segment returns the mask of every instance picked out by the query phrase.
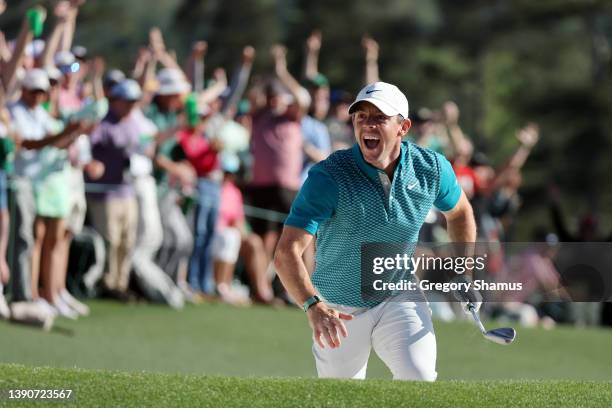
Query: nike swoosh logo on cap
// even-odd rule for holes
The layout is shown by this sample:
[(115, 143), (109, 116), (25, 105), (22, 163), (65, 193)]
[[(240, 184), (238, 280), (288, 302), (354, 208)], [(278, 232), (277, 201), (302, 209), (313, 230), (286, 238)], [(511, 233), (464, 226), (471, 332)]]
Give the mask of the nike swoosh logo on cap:
[(366, 91), (366, 94), (370, 94), (377, 91), (382, 91), (378, 89), (374, 89), (372, 90)]

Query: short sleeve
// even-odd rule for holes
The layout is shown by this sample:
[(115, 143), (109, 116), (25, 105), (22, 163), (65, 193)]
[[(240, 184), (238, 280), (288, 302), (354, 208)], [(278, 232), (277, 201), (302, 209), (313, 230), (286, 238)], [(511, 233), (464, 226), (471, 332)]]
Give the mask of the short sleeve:
[(454, 208), (458, 201), (461, 195), (461, 189), (451, 165), (445, 157), (436, 153), (436, 157), (440, 174), (440, 181), (439, 179), (440, 186), (438, 194), (434, 203), (435, 207), (442, 211), (448, 211)]
[(292, 205), (290, 213), (285, 222), (286, 225), (304, 229), (309, 233), (313, 235), (317, 232), (320, 224), (332, 216), (336, 208), (338, 200), (338, 186), (329, 173), (319, 164), (311, 168), (304, 183)]
[(93, 130), (89, 137), (90, 143), (93, 146), (97, 144), (99, 144), (103, 142), (104, 129), (104, 125), (103, 123), (99, 123)]

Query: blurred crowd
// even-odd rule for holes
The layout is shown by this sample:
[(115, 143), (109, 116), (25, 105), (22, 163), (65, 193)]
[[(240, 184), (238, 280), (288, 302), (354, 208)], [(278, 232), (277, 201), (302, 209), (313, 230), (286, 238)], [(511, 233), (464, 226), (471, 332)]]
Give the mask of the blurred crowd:
[[(241, 51), (240, 62), (228, 81), (225, 70), (218, 68), (205, 80), (206, 41), (195, 42), (187, 62), (179, 63), (174, 52), (166, 48), (161, 31), (153, 28), (129, 72), (107, 67), (102, 57), (92, 56), (84, 46), (72, 44), (78, 13), (83, 0), (60, 1), (51, 13), (39, 7), (28, 10), (15, 40), (0, 38), (0, 317), (50, 327), (57, 316), (73, 319), (89, 314), (89, 307), (77, 298), (99, 296), (130, 302), (144, 299), (181, 309), (186, 302), (197, 303), (214, 299), (238, 305), (260, 304), (281, 305), (290, 302), (275, 276), (271, 260), (284, 218), (310, 167), (336, 150), (348, 148), (354, 142), (348, 107), (354, 95), (332, 88), (317, 66), (323, 36), (316, 31), (306, 39), (304, 73), (296, 77), (287, 69), (287, 49), (277, 44), (258, 57), (271, 58), (274, 72), (250, 75), (256, 51), (248, 45)], [(512, 241), (520, 200), (521, 169), (539, 138), (538, 127), (532, 123), (517, 131), (517, 149), (502, 167), (495, 167), (461, 129), (458, 105), (449, 101), (438, 109), (413, 109), (410, 139), (447, 156), (476, 212), (480, 240), (491, 242)], [(526, 324), (551, 324), (555, 319), (525, 298), (508, 307), (491, 307), (491, 313), (521, 320)], [(364, 84), (378, 81), (378, 45), (373, 38), (363, 37)], [(432, 210), (423, 229), (421, 239), (430, 242), (447, 242), (442, 216)], [(526, 260), (554, 268), (547, 253), (525, 254)], [(310, 269), (314, 268), (314, 244), (304, 256)], [(537, 240), (552, 242), (559, 239), (552, 233), (539, 233)], [(48, 37), (40, 39), (45, 24), (51, 24)], [(440, 317), (450, 316), (446, 310), (435, 308)], [(553, 278), (546, 285), (557, 285)]]

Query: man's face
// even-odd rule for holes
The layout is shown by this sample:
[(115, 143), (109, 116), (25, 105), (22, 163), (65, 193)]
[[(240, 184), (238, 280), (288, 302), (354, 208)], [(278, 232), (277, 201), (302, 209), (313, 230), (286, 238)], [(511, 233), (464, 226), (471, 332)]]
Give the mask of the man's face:
[(319, 119), (324, 119), (327, 115), (330, 105), (330, 92), (328, 87), (319, 87), (312, 91), (311, 95), (313, 106), (314, 112), (314, 116)]
[(355, 136), (365, 161), (378, 168), (384, 169), (399, 156), (401, 140), (410, 127), (411, 122), (407, 119), (400, 121), (397, 116), (388, 117), (372, 104), (368, 102), (362, 102), (356, 106), (356, 109), (352, 116), (352, 120)]
[(269, 93), (267, 96), (267, 106), (273, 113), (277, 115), (281, 115), (285, 113), (288, 107), (287, 99), (284, 94), (275, 94)]
[(21, 98), (28, 107), (33, 108), (41, 104), (46, 101), (47, 95), (46, 91), (37, 89), (31, 90), (23, 88), (22, 90), (22, 94)]
[(183, 104), (183, 99), (181, 94), (171, 94), (169, 95), (162, 95), (158, 96), (158, 101), (160, 106), (165, 110), (170, 112), (174, 112), (178, 111), (182, 108)]
[(110, 108), (115, 116), (116, 115), (118, 119), (122, 119), (130, 114), (135, 105), (136, 105), (137, 101), (133, 101), (120, 99), (113, 99), (110, 104)]

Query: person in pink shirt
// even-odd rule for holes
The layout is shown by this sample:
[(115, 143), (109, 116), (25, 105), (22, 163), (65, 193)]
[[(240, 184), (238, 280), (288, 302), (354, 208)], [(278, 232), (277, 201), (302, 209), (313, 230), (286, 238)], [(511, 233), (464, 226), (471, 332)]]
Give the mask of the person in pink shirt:
[[(253, 112), (251, 150), (253, 158), (252, 180), (249, 190), (250, 203), (255, 207), (275, 211), (282, 214), (287, 214), (301, 184), (301, 173), (303, 166), (303, 137), (301, 129), (301, 120), (308, 110), (310, 103), (310, 97), (307, 90), (300, 86), (287, 70), (286, 61), (286, 48), (277, 45), (272, 48), (276, 75), (280, 81), (273, 81), (266, 87), (266, 104)], [(282, 225), (278, 220), (254, 219), (251, 223), (254, 232), (263, 239), (267, 255), (271, 259)]]
[(78, 78), (76, 75), (80, 69), (80, 65), (74, 56), (70, 51), (60, 51), (55, 56), (54, 60), (57, 67), (62, 74), (59, 91), (58, 104), (59, 111), (62, 116), (67, 116), (80, 110), (83, 104), (78, 92)]
[(242, 299), (232, 291), (231, 285), (236, 263), (240, 256), (244, 260), (246, 272), (249, 280), (252, 299), (258, 303), (271, 304), (274, 299), (271, 283), (266, 275), (268, 262), (264, 249), (262, 239), (257, 235), (247, 231), (244, 212), (242, 193), (234, 183), (234, 174), (238, 171), (240, 163), (238, 157), (234, 155), (228, 154), (222, 157), (221, 161), (224, 174), (224, 179), (221, 189), (221, 197), (216, 235), (213, 242), (214, 274), (217, 292), (223, 300), (229, 303), (245, 303), (245, 299)]

